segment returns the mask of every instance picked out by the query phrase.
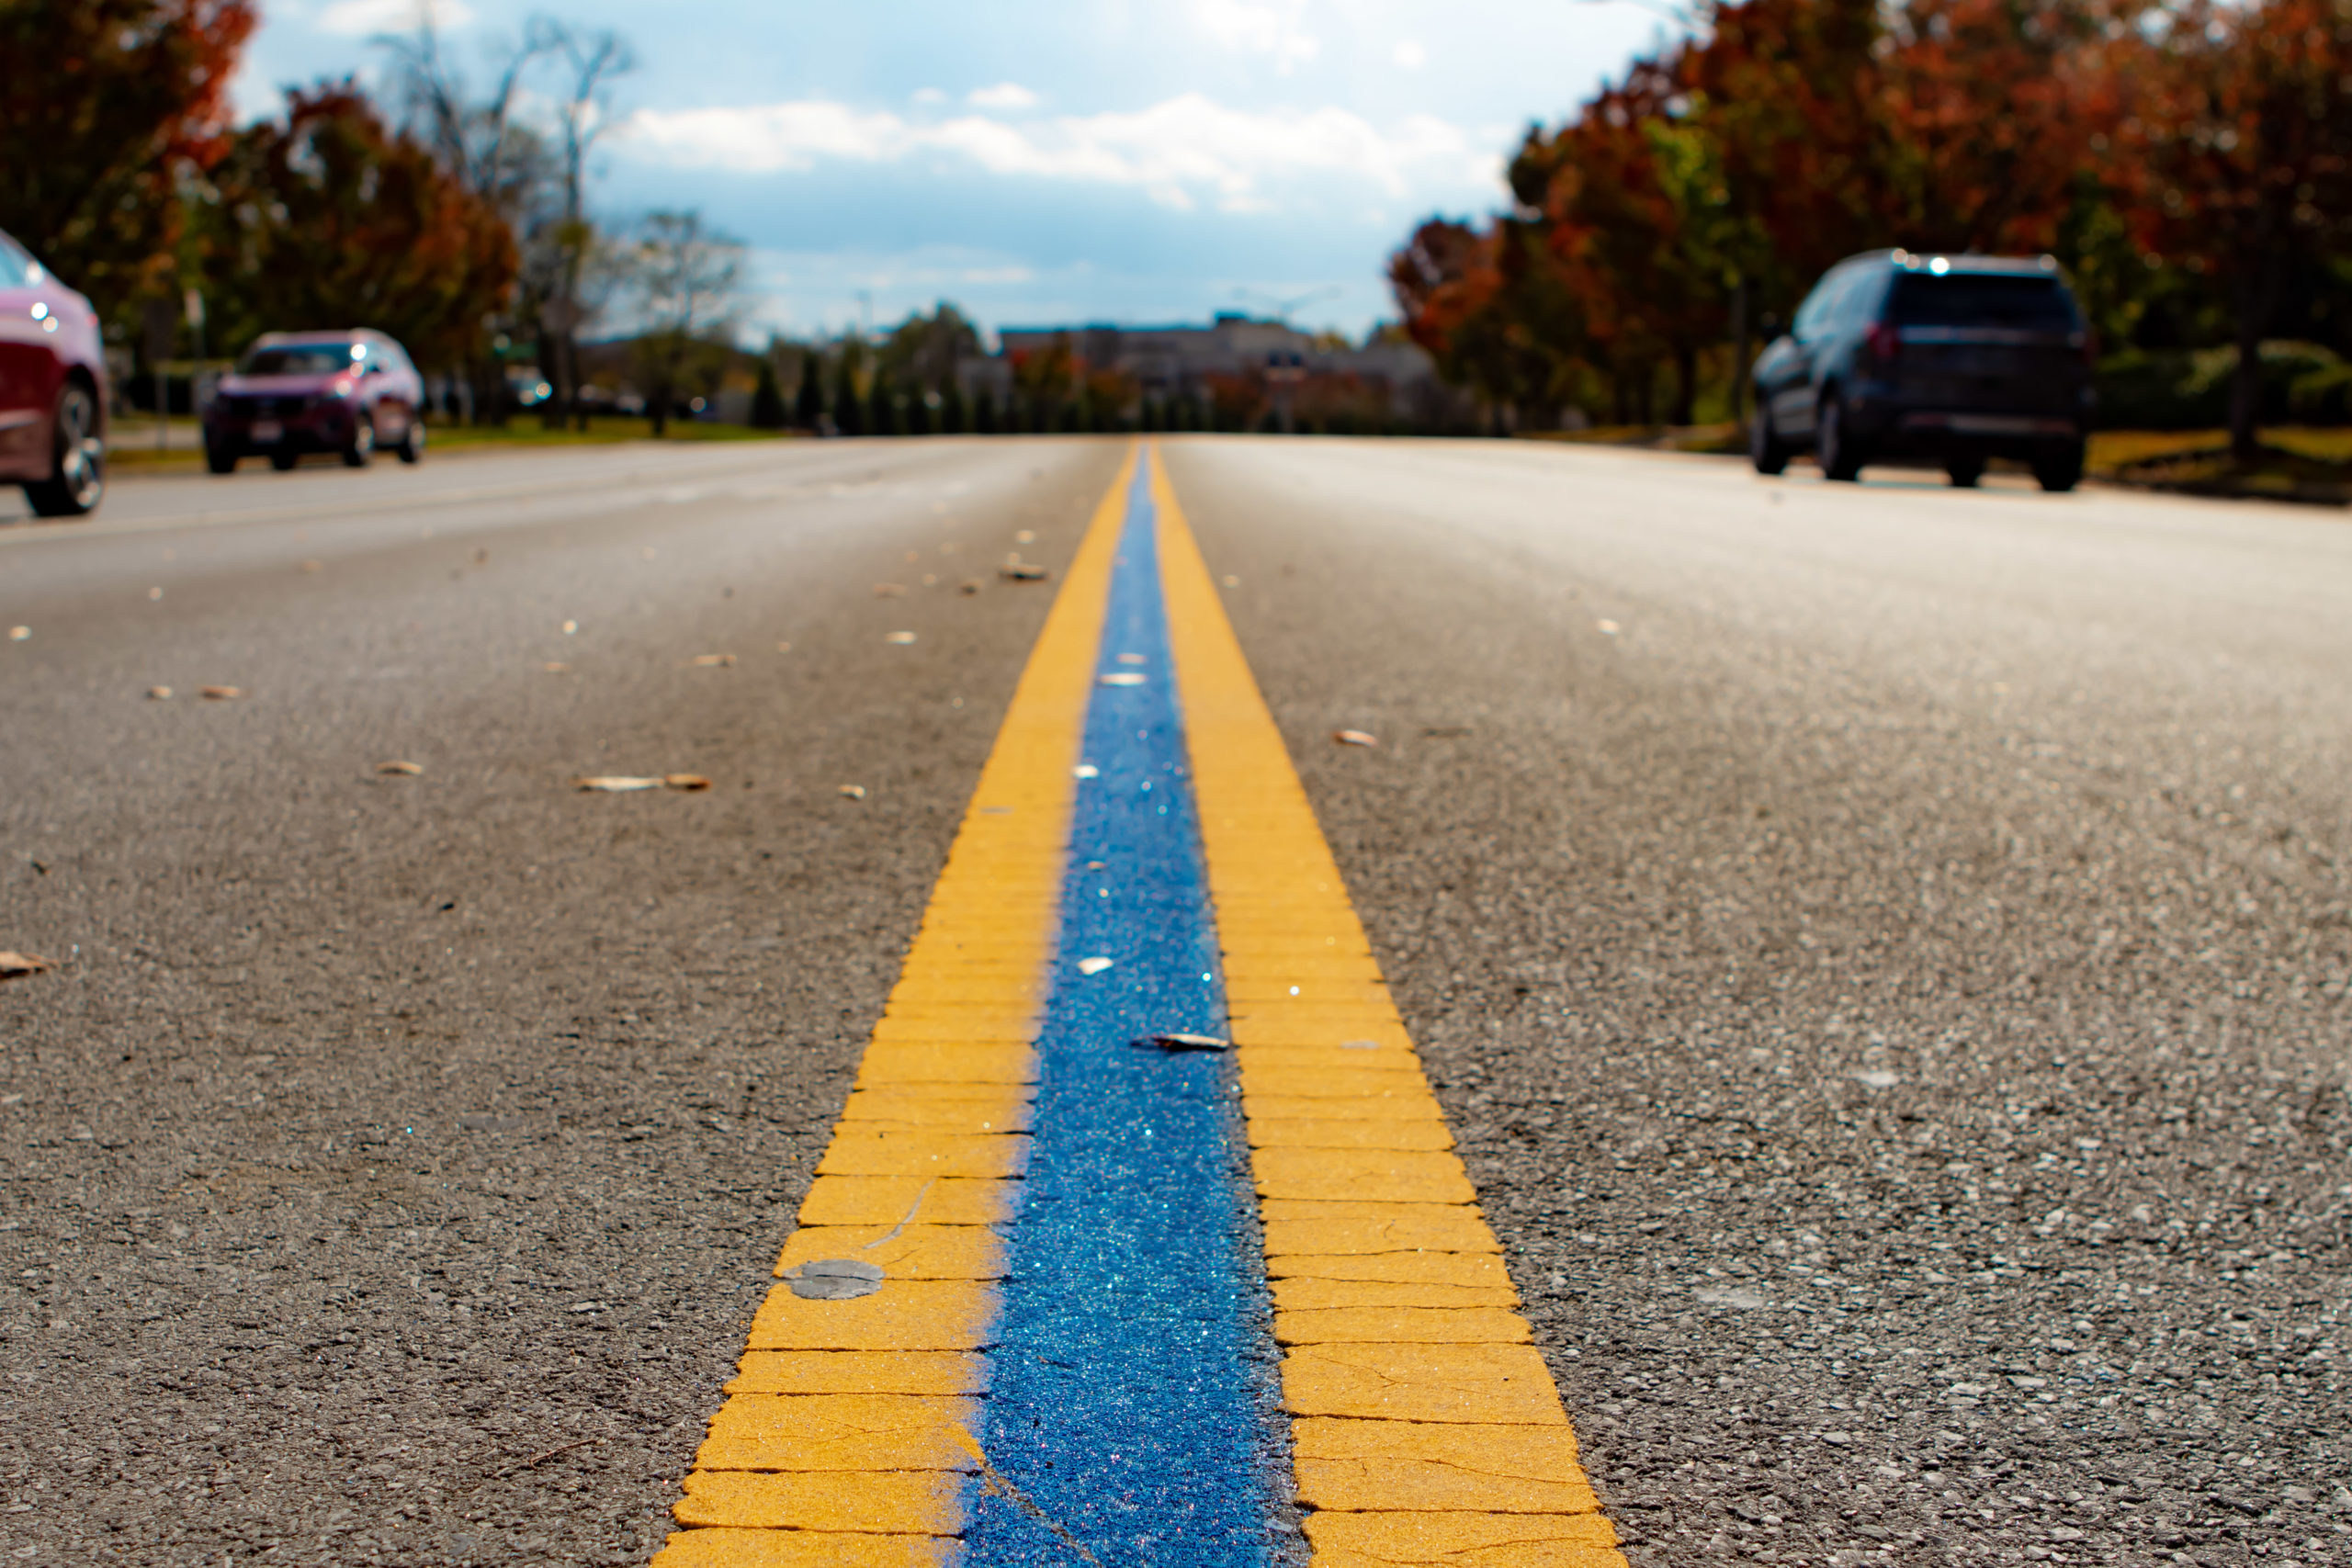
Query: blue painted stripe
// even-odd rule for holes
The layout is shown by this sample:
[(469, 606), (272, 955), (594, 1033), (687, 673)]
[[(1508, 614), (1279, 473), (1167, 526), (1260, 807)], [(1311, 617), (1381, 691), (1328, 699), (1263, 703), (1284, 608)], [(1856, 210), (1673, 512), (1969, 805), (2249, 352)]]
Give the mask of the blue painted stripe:
[[(1014, 1228), (983, 1442), (993, 1464), (1105, 1566), (1181, 1562), (1190, 1568), (1260, 1568), (1270, 1562), (1269, 1390), (1276, 1359), (1265, 1323), (1242, 1140), (1226, 1057), (1136, 1048), (1136, 1038), (1166, 1032), (1223, 1033), (1225, 1010), (1159, 574), (1155, 517), (1146, 462), (1137, 464), (1113, 581), (1098, 672), (1142, 674), (1141, 685), (1097, 685), (1088, 715), (1085, 757), (1101, 773), (1080, 786), (1065, 889), (1057, 979), (1039, 1043), (1040, 1077), (1025, 1208)], [(980, 1496), (967, 1537), (969, 1568), (1077, 1562), (1065, 1542), (1001, 1497)], [(1108, 956), (1111, 969), (1083, 976), (1080, 960)]]

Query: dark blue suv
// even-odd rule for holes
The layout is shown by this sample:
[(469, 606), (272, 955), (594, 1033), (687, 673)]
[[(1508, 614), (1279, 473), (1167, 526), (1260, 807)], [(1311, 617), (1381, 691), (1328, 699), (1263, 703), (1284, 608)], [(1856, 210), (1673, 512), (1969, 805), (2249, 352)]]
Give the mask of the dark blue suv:
[(2069, 491), (2081, 478), (2092, 402), (2092, 338), (2054, 259), (1922, 254), (1894, 249), (1851, 257), (1829, 270), (1800, 306), (1788, 333), (1771, 344), (1756, 362), (1749, 450), (1758, 471), (1778, 475), (1796, 451), (1811, 447), (1826, 479), (1850, 481), (1869, 461), (1900, 457), (1939, 461), (1956, 486), (1974, 486), (1992, 457), (2023, 459), (2046, 491)]

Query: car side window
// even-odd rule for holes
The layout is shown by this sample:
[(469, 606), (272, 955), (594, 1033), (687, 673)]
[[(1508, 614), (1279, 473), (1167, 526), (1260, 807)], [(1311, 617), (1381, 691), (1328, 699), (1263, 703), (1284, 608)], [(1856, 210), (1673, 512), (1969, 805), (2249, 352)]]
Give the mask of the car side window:
[(33, 282), (30, 260), (6, 241), (0, 241), (0, 288), (15, 289), (31, 287)]
[(1826, 307), (1836, 294), (1837, 279), (1833, 276), (1819, 283), (1802, 303), (1794, 315), (1791, 328), (1792, 335), (1801, 340), (1813, 336), (1820, 327)]
[(1871, 271), (1857, 273), (1840, 299), (1838, 315), (1840, 326), (1860, 325), (1877, 317), (1884, 297), (1886, 278), (1883, 273)]

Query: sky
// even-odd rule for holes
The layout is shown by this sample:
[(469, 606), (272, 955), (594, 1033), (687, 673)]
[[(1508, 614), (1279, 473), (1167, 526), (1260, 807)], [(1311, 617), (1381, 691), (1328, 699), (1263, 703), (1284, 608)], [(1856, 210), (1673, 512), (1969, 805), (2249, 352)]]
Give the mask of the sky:
[[(691, 208), (748, 246), (747, 334), (829, 333), (953, 300), (986, 327), (1192, 321), (1236, 310), (1358, 334), (1394, 313), (1382, 273), (1386, 256), (1426, 215), (1479, 216), (1504, 204), (1503, 162), (1530, 121), (1556, 122), (1660, 36), (1665, 24), (1638, 0), (1060, 0), (944, 4), (933, 0), (696, 0), (689, 6), (587, 0), (430, 0), (447, 46), (481, 82), (495, 53), (539, 10), (626, 36), (637, 54), (594, 167), (594, 206), (614, 223), (658, 208)], [(270, 113), (287, 86), (383, 68), (371, 37), (414, 27), (421, 0), (261, 0), (263, 17), (235, 87), (241, 115)]]

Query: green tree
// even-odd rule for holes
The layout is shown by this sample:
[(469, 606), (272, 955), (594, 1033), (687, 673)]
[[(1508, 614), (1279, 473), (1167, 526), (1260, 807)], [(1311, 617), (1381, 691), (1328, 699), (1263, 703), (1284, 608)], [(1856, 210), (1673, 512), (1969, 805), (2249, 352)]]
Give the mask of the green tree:
[(729, 333), (741, 278), (742, 244), (706, 228), (698, 211), (657, 211), (645, 218), (630, 252), (630, 273), (644, 327), (635, 343), (637, 366), (643, 378), (654, 435), (663, 435), (682, 376), (691, 359)]
[(877, 350), (877, 362), (888, 370), (896, 384), (923, 391), (943, 391), (955, 381), (959, 363), (980, 355), (978, 332), (956, 305), (941, 300), (929, 314), (914, 313), (892, 331)]
[(799, 381), (794, 407), (794, 423), (804, 430), (815, 430), (820, 426), (825, 413), (825, 397), (822, 383), (822, 363), (820, 355), (812, 348), (802, 352), (799, 358)]
[(790, 414), (784, 399), (775, 367), (774, 351), (760, 356), (756, 382), (749, 416), (750, 423), (754, 428), (773, 430), (785, 428)]
[(899, 403), (891, 378), (886, 367), (877, 364), (869, 387), (867, 425), (876, 435), (903, 435), (903, 412)]
[(832, 411), (837, 426), (843, 435), (855, 436), (867, 432), (866, 408), (859, 384), (864, 353), (862, 344), (854, 337), (844, 342), (836, 363)]

